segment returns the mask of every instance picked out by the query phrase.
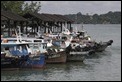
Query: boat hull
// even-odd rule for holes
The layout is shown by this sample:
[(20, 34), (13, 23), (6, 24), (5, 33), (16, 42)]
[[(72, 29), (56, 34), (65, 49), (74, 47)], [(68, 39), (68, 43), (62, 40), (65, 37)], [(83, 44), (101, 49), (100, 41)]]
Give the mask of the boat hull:
[(60, 52), (56, 53), (57, 57), (52, 56), (48, 56), (47, 60), (46, 58), (46, 63), (50, 64), (59, 63), (66, 63), (67, 56), (66, 55), (65, 51)]
[(30, 58), (25, 62), (21, 65), (21, 68), (43, 68), (45, 65), (45, 55), (38, 55), (40, 56), (35, 56), (31, 58)]
[(7, 69), (16, 69), (17, 68), (18, 70), (19, 66), (19, 59), (17, 58), (8, 57), (2, 58), (1, 56), (1, 69), (4, 69), (2, 70)]
[(74, 61), (75, 62), (79, 61), (83, 62), (87, 54), (88, 56), (89, 52), (85, 51), (87, 52), (78, 52), (80, 53), (76, 52), (78, 53), (74, 52), (75, 53), (71, 52), (73, 53), (70, 52), (67, 56), (67, 62)]
[(97, 45), (95, 49), (96, 52), (101, 52), (105, 50), (108, 46), (112, 45), (113, 41), (114, 40), (110, 40), (107, 42), (105, 42), (97, 44)]
[(99, 47), (97, 47), (95, 51), (97, 52), (101, 52), (105, 50), (107, 47), (107, 45), (102, 45)]

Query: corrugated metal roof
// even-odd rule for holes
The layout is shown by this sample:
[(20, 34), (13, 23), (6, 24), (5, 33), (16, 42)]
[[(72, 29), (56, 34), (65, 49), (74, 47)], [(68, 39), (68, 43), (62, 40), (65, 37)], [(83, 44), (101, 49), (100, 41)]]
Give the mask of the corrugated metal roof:
[(39, 19), (43, 21), (54, 21), (48, 17), (45, 16), (45, 15), (37, 13), (27, 13), (24, 15), (22, 16), (29, 19), (32, 17), (38, 18)]
[(1, 15), (11, 20), (18, 21), (25, 21), (28, 20), (23, 17), (19, 15), (9, 11), (1, 11)]
[(39, 19), (43, 21), (47, 21), (50, 22), (48, 21), (55, 22), (71, 22), (73, 21), (69, 19), (62, 15), (51, 14), (43, 13), (39, 14), (41, 13), (27, 13), (24, 15), (22, 16), (29, 19), (31, 19), (31, 17), (34, 17)]

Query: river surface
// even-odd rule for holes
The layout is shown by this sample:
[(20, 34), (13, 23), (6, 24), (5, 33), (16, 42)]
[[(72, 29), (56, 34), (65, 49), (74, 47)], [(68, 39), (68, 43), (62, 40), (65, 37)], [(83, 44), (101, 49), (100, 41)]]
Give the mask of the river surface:
[[(100, 41), (107, 41), (111, 39), (114, 41), (113, 44), (104, 51), (103, 52), (90, 55), (89, 57), (84, 60), (84, 62), (68, 62), (65, 64), (46, 64), (46, 68), (44, 69), (26, 69), (10, 71), (1, 71), (1, 80), (4, 81), (121, 81), (121, 25), (119, 24), (104, 24), (106, 25), (98, 24), (95, 25), (91, 24), (84, 24), (84, 28), (91, 37), (94, 40), (99, 42)], [(75, 25), (77, 24), (75, 24), (71, 26), (73, 27), (77, 27), (78, 30), (81, 30), (81, 24)], [(75, 31), (75, 28), (74, 29)]]

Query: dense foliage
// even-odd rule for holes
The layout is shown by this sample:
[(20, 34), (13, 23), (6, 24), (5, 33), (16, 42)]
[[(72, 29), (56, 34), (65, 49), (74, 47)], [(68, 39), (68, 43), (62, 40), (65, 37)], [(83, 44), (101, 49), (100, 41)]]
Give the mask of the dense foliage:
[(86, 14), (88, 15), (84, 15), (80, 12), (79, 12), (76, 14), (72, 14), (64, 15), (67, 17), (71, 19), (72, 20), (74, 20), (74, 23), (78, 23), (91, 24), (121, 24), (121, 12), (117, 11), (115, 12), (109, 11), (108, 13), (99, 15), (98, 14), (90, 15)]
[(41, 3), (40, 2), (32, 1), (1, 1), (1, 10), (8, 10), (21, 15), (28, 12), (36, 12), (40, 11), (41, 7)]

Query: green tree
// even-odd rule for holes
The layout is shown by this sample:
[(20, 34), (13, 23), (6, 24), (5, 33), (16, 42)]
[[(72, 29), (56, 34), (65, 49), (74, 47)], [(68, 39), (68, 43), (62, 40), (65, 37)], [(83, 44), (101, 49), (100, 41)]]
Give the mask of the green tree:
[(26, 2), (23, 6), (23, 13), (32, 12), (36, 12), (40, 11), (41, 7), (41, 3), (39, 2), (35, 2), (31, 1), (30, 3)]
[(41, 3), (36, 1), (1, 1), (1, 10), (8, 10), (18, 14), (23, 14), (29, 12), (36, 12), (40, 11), (41, 7)]
[(24, 3), (24, 1), (1, 1), (1, 9), (3, 10), (7, 10), (20, 14), (22, 13), (22, 6)]

